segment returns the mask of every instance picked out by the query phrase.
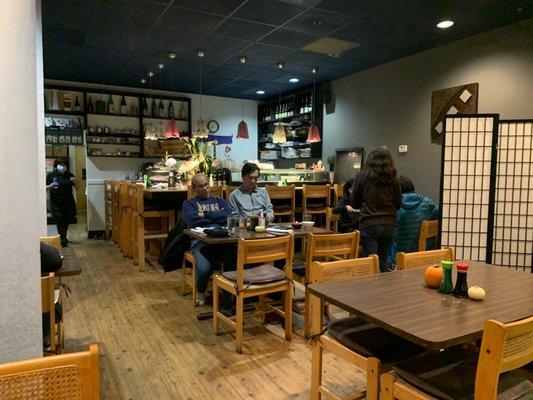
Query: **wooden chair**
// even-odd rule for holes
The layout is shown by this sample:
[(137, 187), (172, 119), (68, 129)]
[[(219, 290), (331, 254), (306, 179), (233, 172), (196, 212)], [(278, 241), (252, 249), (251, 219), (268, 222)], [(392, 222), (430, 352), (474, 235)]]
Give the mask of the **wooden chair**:
[[(325, 234), (315, 235), (311, 233), (308, 235), (305, 265), (305, 269), (303, 272), (301, 267), (297, 263), (295, 270), (295, 280), (306, 286), (311, 282), (312, 261), (322, 260), (324, 261), (357, 258), (360, 236), (359, 230), (350, 233), (340, 234)], [(304, 336), (308, 339), (310, 332), (310, 317), (311, 313), (309, 300), (306, 290), (304, 301)]]
[(28, 400), (43, 399), (66, 400), (99, 400), (100, 396), (98, 344), (92, 344), (88, 351), (46, 357), (0, 364), (0, 397), (4, 400)]
[(333, 195), (334, 205), (337, 206), (341, 198), (343, 197), (344, 193), (344, 185), (338, 184), (334, 184), (333, 187)]
[(104, 187), (105, 193), (104, 200), (105, 220), (104, 218), (105, 234), (105, 238), (110, 238), (112, 229), (112, 218), (113, 210), (112, 212), (113, 204), (113, 192), (112, 181), (108, 180), (104, 180)]
[(224, 195), (224, 199), (226, 199), (227, 200), (232, 192), (237, 189), (241, 187), (240, 186), (232, 185), (226, 185), (223, 187)]
[(120, 181), (112, 181), (111, 184), (112, 190), (111, 194), (112, 200), (112, 206), (111, 213), (112, 211), (111, 220), (112, 224), (111, 237), (113, 242), (118, 245), (119, 239), (120, 214)]
[[(236, 271), (231, 271), (213, 275), (213, 326), (216, 334), (219, 330), (219, 320), (226, 322), (236, 329), (236, 351), (242, 354), (243, 337), (244, 299), (249, 297), (260, 296), (254, 314), (259, 314), (264, 322), (265, 310), (276, 313), (285, 318), (285, 339), (289, 341), (292, 339), (292, 266), (294, 243), (294, 235), (290, 235), (269, 239), (249, 240), (239, 239)], [(219, 290), (224, 290), (236, 296), (236, 317), (227, 317), (219, 311)], [(270, 305), (264, 303), (264, 295), (278, 292), (283, 293), (283, 311)], [(285, 260), (283, 271), (270, 264), (278, 260)], [(245, 265), (260, 264), (260, 266), (244, 269)]]
[(326, 229), (335, 233), (338, 233), (339, 230), (340, 214), (334, 214), (333, 212), (333, 208), (329, 207), (326, 210), (326, 224), (325, 229)]
[(60, 236), (58, 235), (54, 235), (56, 236), (46, 236), (40, 237), (40, 241), (49, 245), (55, 248), (59, 251), (62, 249), (61, 244)]
[(196, 266), (195, 259), (191, 251), (186, 251), (183, 258), (182, 265), (182, 295), (184, 296), (190, 292), (186, 289), (190, 286), (190, 291), (192, 294), (192, 299), (194, 307), (198, 306), (197, 296), (196, 289)]
[(266, 188), (268, 194), (272, 202), (274, 210), (274, 217), (279, 217), (280, 222), (283, 216), (289, 216), (289, 221), (293, 222), (295, 219), (295, 202), (296, 198), (295, 193), (295, 188), (293, 185), (285, 186), (267, 185)]
[[(519, 398), (526, 393), (531, 394), (531, 380), (524, 385), (525, 377), (515, 372), (509, 372), (517, 369), (533, 361), (533, 316), (526, 319), (506, 324), (493, 320), (489, 320), (485, 323), (481, 347), (479, 354), (466, 350), (453, 348), (434, 354), (423, 355), (412, 360), (401, 363), (396, 367), (398, 373), (386, 373), (381, 376), (381, 399), (388, 400), (418, 400), (433, 399), (436, 394), (445, 395), (449, 398), (471, 398), (477, 400), (497, 399), (499, 386), (509, 392), (514, 392), (514, 397), (509, 396), (505, 398)], [(454, 387), (454, 383), (459, 380), (462, 391), (458, 393), (458, 387)], [(414, 378), (417, 387), (413, 386), (408, 382)], [(427, 374), (432, 378), (430, 383), (427, 378)], [(521, 383), (524, 387), (521, 394), (520, 387)], [(453, 379), (455, 375), (459, 376), (457, 380)]]
[(136, 227), (136, 231), (134, 236), (136, 241), (136, 254), (134, 257), (134, 262), (137, 260), (139, 271), (146, 271), (146, 241), (156, 239), (160, 240), (166, 238), (175, 221), (175, 210), (146, 210), (144, 203), (144, 188), (140, 185), (132, 185), (136, 192), (134, 196), (136, 203), (134, 207), (135, 211)]
[[(224, 187), (222, 186), (210, 186), (210, 196), (215, 197), (223, 198), (224, 192)], [(196, 196), (195, 192), (190, 184), (187, 187), (187, 199), (190, 199)]]
[(435, 264), (440, 264), (440, 260), (445, 260), (454, 261), (454, 253), (452, 247), (446, 247), (436, 250), (423, 251), (408, 253), (398, 252), (396, 255), (396, 266), (398, 270), (434, 265)]
[(131, 193), (129, 190), (127, 182), (121, 182), (119, 185), (119, 208), (118, 215), (119, 213), (118, 240), (118, 245), (123, 254), (124, 257), (132, 257), (132, 238), (133, 234), (132, 225), (132, 204)]
[(439, 221), (437, 220), (427, 221), (429, 220), (423, 220), (421, 225), (418, 246), (418, 251), (425, 251), (426, 247), (427, 239), (432, 238), (437, 239), (438, 235), (439, 225)]
[(55, 290), (55, 277), (54, 273), (50, 273), (50, 274), (41, 278), (41, 295), (42, 313), (49, 313), (49, 327), (48, 331), (50, 339), (50, 352), (58, 354), (62, 353), (64, 346), (63, 323), (62, 318), (57, 324), (55, 321), (55, 310), (56, 296), (58, 304), (62, 304), (62, 297), (59, 289)]
[(305, 185), (305, 183), (302, 187), (302, 213), (307, 213), (313, 215), (326, 215), (326, 210), (330, 205), (330, 195), (331, 189), (329, 184), (325, 185)]

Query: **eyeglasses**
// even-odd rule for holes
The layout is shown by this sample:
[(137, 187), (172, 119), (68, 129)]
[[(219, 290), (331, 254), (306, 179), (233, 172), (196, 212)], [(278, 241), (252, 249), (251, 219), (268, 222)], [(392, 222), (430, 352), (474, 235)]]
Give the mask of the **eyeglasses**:
[(260, 175), (258, 175), (256, 176), (251, 174), (244, 177), (247, 179), (253, 181), (258, 181), (260, 177)]

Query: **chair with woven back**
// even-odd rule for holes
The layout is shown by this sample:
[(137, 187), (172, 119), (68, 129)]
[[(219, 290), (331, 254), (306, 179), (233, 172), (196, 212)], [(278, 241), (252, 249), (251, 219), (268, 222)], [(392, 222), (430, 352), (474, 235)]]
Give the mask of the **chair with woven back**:
[[(257, 296), (259, 300), (253, 313), (259, 315), (264, 323), (265, 311), (274, 312), (284, 318), (285, 339), (289, 341), (292, 339), (292, 263), (294, 248), (294, 235), (289, 235), (268, 239), (247, 240), (239, 238), (236, 270), (224, 272), (220, 274), (215, 273), (213, 277), (213, 325), (215, 333), (218, 334), (220, 319), (236, 329), (236, 338), (235, 345), (237, 353), (242, 353), (243, 339), (244, 299)], [(219, 311), (219, 290), (224, 290), (236, 297), (236, 313), (235, 317), (228, 317)], [(282, 310), (264, 302), (264, 296), (271, 293), (283, 293)], [(273, 263), (279, 260), (285, 260), (283, 269), (276, 268)], [(252, 265), (259, 265), (254, 267), (244, 268)]]
[(425, 251), (426, 249), (427, 240), (431, 238), (437, 238), (438, 236), (439, 224), (439, 220), (423, 220), (421, 225), (419, 237), (418, 247), (418, 251)]
[(430, 353), (393, 365), (394, 371), (381, 376), (381, 400), (426, 400), (435, 398), (487, 400), (504, 399), (532, 399), (533, 384), (527, 372), (518, 369), (533, 361), (533, 316), (525, 319), (505, 324), (492, 320), (485, 321), (480, 352), (457, 347), (453, 347), (437, 353)]
[(50, 347), (49, 352), (58, 354), (62, 353), (64, 343), (64, 328), (62, 318), (57, 324), (55, 321), (56, 317), (55, 308), (55, 302), (62, 304), (62, 300), (60, 290), (55, 288), (55, 277), (54, 273), (49, 273), (47, 276), (41, 277), (41, 298), (42, 312), (43, 314), (47, 313), (49, 317), (49, 322), (48, 327), (43, 327), (46, 329), (50, 339)]
[[(307, 238), (306, 253), (306, 258), (303, 264), (298, 262), (292, 267), (295, 273), (294, 277), (296, 281), (306, 286), (311, 282), (311, 278), (312, 262), (320, 260), (324, 261), (357, 258), (359, 245), (360, 235), (358, 230), (350, 233), (338, 234), (321, 234), (317, 235), (310, 233)], [(310, 330), (310, 316), (311, 312), (307, 293), (306, 291), (304, 301), (304, 336), (309, 338)]]
[(454, 253), (452, 247), (443, 247), (443, 249), (422, 251), (409, 253), (398, 252), (396, 255), (396, 268), (399, 270), (414, 268), (439, 264), (441, 260), (445, 260), (454, 261)]
[(58, 355), (0, 364), (0, 399), (5, 400), (34, 400), (38, 399), (69, 400), (100, 400), (100, 394), (98, 344), (92, 344), (88, 351)]
[(295, 188), (293, 185), (285, 186), (267, 185), (266, 189), (272, 203), (274, 211), (274, 217), (279, 218), (280, 222), (283, 217), (288, 217), (289, 221), (293, 222), (295, 219), (295, 198), (296, 200), (295, 192)]

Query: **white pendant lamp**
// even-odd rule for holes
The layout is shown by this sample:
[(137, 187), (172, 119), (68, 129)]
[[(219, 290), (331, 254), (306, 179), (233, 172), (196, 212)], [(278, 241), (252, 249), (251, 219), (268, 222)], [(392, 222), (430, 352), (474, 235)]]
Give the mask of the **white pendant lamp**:
[[(286, 137), (285, 128), (282, 126), (281, 121), (276, 125), (272, 140), (273, 144), (274, 143), (282, 144), (280, 143), (286, 143)], [(279, 103), (281, 106), (281, 92), (279, 92)]]

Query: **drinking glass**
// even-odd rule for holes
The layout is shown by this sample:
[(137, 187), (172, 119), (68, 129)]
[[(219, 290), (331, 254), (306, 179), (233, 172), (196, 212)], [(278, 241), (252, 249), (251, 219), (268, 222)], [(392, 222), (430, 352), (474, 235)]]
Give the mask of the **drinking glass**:
[(246, 228), (246, 217), (244, 216), (240, 216), (239, 219), (238, 224), (238, 228), (242, 230), (245, 230)]
[(312, 221), (312, 214), (308, 213), (303, 213), (302, 217), (302, 221)]
[(237, 228), (239, 223), (239, 217), (235, 216), (230, 216), (228, 217), (227, 218), (227, 224), (228, 234), (231, 236), (235, 236), (237, 232)]

